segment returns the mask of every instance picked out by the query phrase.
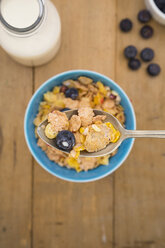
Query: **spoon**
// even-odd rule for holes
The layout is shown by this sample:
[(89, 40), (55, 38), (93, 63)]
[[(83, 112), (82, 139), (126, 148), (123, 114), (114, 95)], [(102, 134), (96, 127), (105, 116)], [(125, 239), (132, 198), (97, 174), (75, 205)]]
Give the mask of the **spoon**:
[[(81, 150), (80, 157), (99, 157), (107, 155), (111, 153), (116, 150), (125, 139), (130, 138), (139, 138), (137, 137), (146, 138), (165, 138), (165, 131), (163, 130), (146, 130), (148, 131), (142, 130), (128, 130), (124, 128), (118, 120), (117, 118), (116, 118), (112, 115), (106, 112), (99, 110), (93, 110), (95, 115), (106, 115), (106, 120), (105, 118), (104, 122), (109, 122), (120, 132), (120, 136), (119, 140), (115, 143), (110, 143), (103, 149), (96, 152), (92, 152), (82, 151)], [(47, 124), (48, 124), (48, 120), (47, 119), (41, 123), (40, 124), (37, 129), (37, 132), (40, 138), (46, 143), (50, 146), (57, 149), (69, 154), (69, 152), (64, 151), (58, 148), (55, 143), (53, 139), (48, 139), (45, 134), (44, 130)], [(76, 115), (78, 114), (78, 110), (69, 110), (64, 112), (67, 116), (69, 120), (70, 119), (72, 115)]]

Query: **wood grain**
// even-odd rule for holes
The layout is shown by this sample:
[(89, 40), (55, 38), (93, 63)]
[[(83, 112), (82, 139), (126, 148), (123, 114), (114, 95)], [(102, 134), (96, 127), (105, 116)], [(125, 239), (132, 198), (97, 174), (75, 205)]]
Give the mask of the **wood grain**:
[[(44, 171), (31, 157), (23, 137), (23, 121), (25, 109), (33, 91), (33, 82), (35, 90), (48, 78), (58, 73), (72, 69), (86, 69), (98, 71), (114, 79), (126, 92), (132, 100), (136, 113), (138, 129), (164, 129), (165, 117), (165, 86), (164, 82), (165, 74), (165, 50), (164, 46), (165, 36), (165, 27), (161, 26), (152, 19), (151, 24), (155, 31), (154, 38), (147, 40), (143, 40), (138, 33), (141, 26), (136, 17), (138, 11), (144, 7), (143, 0), (101, 0), (69, 0), (53, 0), (60, 13), (62, 24), (62, 44), (58, 55), (48, 64), (34, 69), (21, 66), (11, 60), (1, 48), (0, 53), (0, 115), (1, 119), (0, 126), (0, 248), (78, 248), (87, 247), (94, 248), (165, 248), (165, 189), (164, 185), (165, 177), (165, 148), (163, 140), (145, 139), (137, 139), (129, 157), (123, 165), (112, 175), (96, 182), (84, 184), (69, 183), (56, 178)], [(145, 71), (147, 64), (143, 63), (140, 71), (134, 72), (128, 69), (127, 62), (123, 55), (123, 48), (131, 44), (137, 46), (139, 51), (146, 46), (154, 49), (156, 55), (154, 61), (161, 65), (162, 71), (158, 77), (154, 78), (149, 77)], [(127, 34), (121, 33), (118, 27), (119, 20), (126, 17), (132, 18), (134, 25), (133, 30)]]
[(20, 247), (31, 248), (31, 177), (32, 169), (31, 162), (32, 162), (30, 154), (25, 143), (23, 131), (23, 119), (26, 106), (32, 94), (32, 70), (19, 65), (11, 60), (1, 48), (0, 53), (0, 121), (0, 196), (0, 248), (7, 248), (11, 247), (16, 248)]
[[(64, 182), (48, 174), (35, 163), (34, 190), (34, 239), (33, 246), (39, 248), (47, 247), (52, 248), (57, 247), (61, 248), (65, 247), (69, 248), (86, 247), (106, 247), (111, 248), (113, 245), (113, 178), (109, 177), (100, 181), (86, 184), (79, 184)], [(105, 1), (93, 0), (90, 1), (86, 0), (71, 1), (63, 0), (56, 0), (54, 2), (58, 9), (62, 20), (62, 46), (56, 58), (50, 63), (35, 70), (35, 89), (48, 78), (60, 72), (71, 69), (91, 69), (105, 74), (114, 78), (115, 66), (115, 1), (103, 0)]]
[[(124, 164), (115, 174), (115, 233), (116, 247), (127, 248), (158, 248), (165, 247), (165, 189), (164, 185), (165, 171), (165, 157), (164, 155), (165, 151), (164, 140), (144, 139), (137, 139), (132, 152), (127, 160)], [(123, 34), (117, 28), (117, 51), (116, 80), (125, 90), (133, 102), (135, 109), (137, 120), (137, 129), (164, 129), (165, 115), (165, 86), (164, 82), (165, 74), (165, 50), (164, 46), (165, 36), (165, 28), (152, 20), (150, 24), (153, 26), (155, 33), (152, 39), (146, 40), (142, 39), (138, 33), (142, 24), (138, 23), (137, 18), (137, 12), (145, 7), (143, 1), (138, 1), (121, 0), (117, 0), (117, 15), (118, 23), (122, 18), (129, 17), (134, 22), (134, 28), (129, 34)], [(155, 53), (154, 62), (158, 62), (163, 70), (157, 78), (152, 78), (147, 75), (146, 70), (147, 64), (143, 62), (142, 67), (139, 71), (135, 72), (128, 69), (126, 60), (123, 55), (123, 49), (130, 44), (134, 45), (140, 50), (145, 47), (150, 47), (154, 49)]]

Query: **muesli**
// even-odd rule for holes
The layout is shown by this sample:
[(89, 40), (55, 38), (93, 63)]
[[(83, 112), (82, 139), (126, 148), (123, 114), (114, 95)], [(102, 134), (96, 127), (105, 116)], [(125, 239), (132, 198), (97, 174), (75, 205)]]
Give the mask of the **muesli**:
[[(117, 153), (117, 149), (113, 154), (98, 158), (89, 158), (79, 157), (79, 152), (84, 149), (83, 144), (86, 144), (86, 150), (92, 151), (101, 149), (100, 144), (93, 147), (90, 140), (93, 132), (97, 133), (96, 137), (102, 134), (94, 129), (104, 129), (109, 128), (103, 123), (105, 116), (94, 116), (93, 109), (103, 110), (113, 115), (124, 125), (125, 119), (124, 110), (120, 103), (121, 100), (119, 94), (115, 91), (104, 85), (101, 81), (95, 82), (90, 78), (82, 76), (75, 80), (70, 79), (63, 82), (61, 86), (56, 86), (50, 91), (46, 92), (43, 96), (43, 100), (40, 104), (38, 113), (34, 121), (34, 125), (37, 127), (41, 122), (48, 118), (49, 122), (48, 126), (46, 128), (47, 137), (51, 139), (57, 137), (57, 133), (61, 131), (69, 131), (74, 133), (75, 143), (74, 149), (71, 150), (70, 155), (56, 149), (54, 149), (44, 143), (37, 135), (36, 130), (35, 132), (38, 139), (37, 143), (46, 154), (50, 160), (54, 161), (60, 165), (75, 169), (78, 172), (83, 170), (87, 171), (91, 169), (95, 168), (101, 164), (105, 165), (109, 164), (109, 158)], [(70, 109), (79, 109), (79, 114), (74, 116), (69, 121), (63, 111)], [(87, 130), (87, 126), (89, 126), (89, 132), (88, 137), (86, 134)], [(108, 140), (104, 140), (103, 144), (107, 145)], [(54, 127), (54, 131), (53, 133), (51, 124), (52, 122)], [(61, 125), (57, 125), (60, 121)]]

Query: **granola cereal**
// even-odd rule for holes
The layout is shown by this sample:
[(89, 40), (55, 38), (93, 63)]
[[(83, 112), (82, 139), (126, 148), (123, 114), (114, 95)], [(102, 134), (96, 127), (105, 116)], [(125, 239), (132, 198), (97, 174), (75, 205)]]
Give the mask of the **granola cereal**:
[[(115, 154), (117, 150), (113, 154), (99, 158), (86, 158), (78, 157), (81, 150), (84, 149), (84, 143), (88, 149), (100, 149), (100, 144), (96, 144), (94, 148), (89, 143), (90, 138), (98, 140), (101, 134), (93, 130), (98, 128), (102, 130), (103, 121), (105, 122), (104, 116), (94, 116), (91, 108), (105, 111), (112, 114), (124, 125), (125, 119), (124, 110), (120, 103), (121, 100), (119, 94), (115, 91), (106, 86), (101, 82), (95, 82), (90, 78), (82, 76), (75, 80), (69, 79), (63, 82), (61, 86), (56, 86), (50, 91), (46, 92), (43, 96), (43, 100), (40, 104), (38, 113), (34, 121), (35, 130), (40, 123), (49, 117), (49, 121), (54, 121), (53, 125), (49, 122), (50, 125), (47, 128), (47, 134), (50, 135), (49, 138), (55, 138), (60, 130), (67, 130), (74, 133), (75, 141), (75, 146), (70, 156), (61, 151), (54, 149), (47, 145), (37, 136), (36, 131), (35, 133), (38, 140), (38, 145), (47, 155), (49, 159), (57, 163), (61, 166), (65, 166), (68, 168), (72, 168), (79, 172), (83, 170), (86, 171), (95, 168), (101, 164), (105, 165), (109, 164), (109, 158)], [(68, 121), (63, 112), (57, 113), (66, 108), (73, 109), (77, 109), (81, 108), (79, 117), (71, 117), (74, 119)], [(71, 88), (75, 88), (78, 92), (78, 96), (74, 100), (72, 95), (66, 97), (65, 91)], [(63, 124), (57, 126), (57, 119)], [(107, 140), (106, 138), (103, 145), (106, 145)], [(91, 135), (94, 131), (95, 137)], [(107, 130), (107, 126), (103, 128)]]

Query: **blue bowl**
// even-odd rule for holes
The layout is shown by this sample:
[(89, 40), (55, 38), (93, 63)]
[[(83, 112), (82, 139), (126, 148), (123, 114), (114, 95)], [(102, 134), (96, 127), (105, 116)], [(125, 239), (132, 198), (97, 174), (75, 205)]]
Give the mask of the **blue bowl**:
[(37, 140), (34, 133), (34, 126), (33, 121), (38, 111), (39, 103), (42, 101), (44, 93), (51, 90), (54, 86), (59, 85), (64, 81), (68, 79), (76, 79), (80, 76), (86, 76), (91, 78), (95, 81), (100, 81), (104, 84), (108, 86), (112, 89), (118, 92), (121, 98), (121, 104), (124, 108), (125, 111), (126, 121), (125, 125), (127, 129), (132, 129), (133, 131), (136, 127), (136, 122), (134, 110), (132, 105), (128, 97), (122, 89), (113, 81), (109, 78), (103, 75), (93, 71), (83, 70), (71, 70), (59, 74), (49, 79), (43, 84), (40, 87), (34, 94), (31, 99), (27, 107), (25, 115), (24, 124), (24, 128), (25, 138), (29, 149), (31, 153), (37, 162), (47, 171), (53, 175), (64, 180), (75, 182), (85, 182), (94, 181), (102, 178), (110, 174), (116, 170), (126, 159), (130, 152), (134, 142), (134, 139), (128, 139), (123, 142), (120, 146), (116, 155), (111, 158), (109, 163), (107, 166), (103, 165), (96, 168), (87, 172), (83, 171), (79, 173), (72, 169), (68, 169), (65, 167), (61, 167), (54, 162), (50, 161), (46, 155), (37, 144)]

